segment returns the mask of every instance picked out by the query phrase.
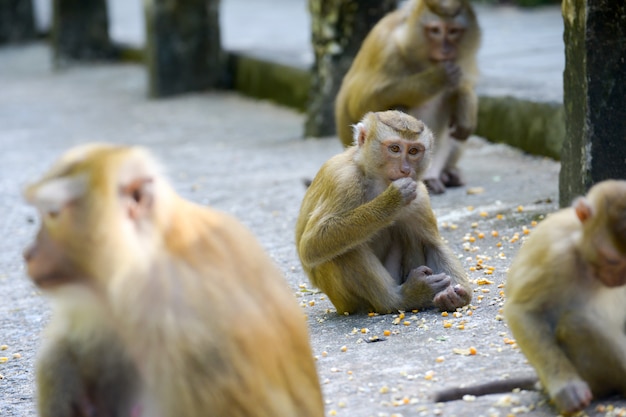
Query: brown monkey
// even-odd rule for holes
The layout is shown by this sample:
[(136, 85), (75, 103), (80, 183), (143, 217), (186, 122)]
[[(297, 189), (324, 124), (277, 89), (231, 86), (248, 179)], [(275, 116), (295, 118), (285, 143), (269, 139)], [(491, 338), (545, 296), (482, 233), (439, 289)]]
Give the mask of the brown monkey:
[[(53, 298), (65, 291), (76, 290), (89, 295), (80, 302), (94, 305), (80, 305), (69, 313), (61, 308), (56, 313), (58, 347), (80, 352), (84, 349), (104, 352), (101, 377), (116, 379), (118, 370), (127, 366), (123, 358), (128, 354), (138, 371), (141, 392), (130, 401), (133, 415), (167, 417), (236, 416), (323, 416), (323, 401), (303, 315), (279, 271), (250, 232), (231, 216), (185, 201), (174, 192), (152, 157), (142, 148), (105, 145), (91, 145), (74, 149), (63, 156), (43, 179), (26, 189), (26, 199), (41, 211), (42, 225), (36, 242), (26, 253), (29, 273), (37, 284), (46, 288)], [(41, 396), (40, 408), (52, 416), (128, 416), (111, 403), (105, 410), (92, 402), (93, 413), (65, 413), (67, 404), (84, 404), (83, 391), (90, 392), (89, 380), (80, 375), (88, 367), (81, 360), (71, 359), (55, 366), (78, 389), (61, 393), (68, 398), (51, 399), (49, 395)], [(40, 372), (51, 372), (50, 364), (66, 359), (54, 349), (46, 349), (40, 361)], [(115, 351), (109, 355), (108, 336), (90, 338), (100, 327), (114, 330), (120, 337), (111, 337)], [(40, 377), (39, 392), (53, 391), (55, 382)], [(117, 379), (120, 391), (126, 388), (122, 379)], [(69, 305), (65, 300), (58, 300), (61, 307)], [(74, 323), (63, 329), (62, 322)]]
[(571, 207), (550, 215), (540, 224), (520, 250), (508, 273), (504, 311), (509, 326), (519, 346), (537, 372), (542, 385), (561, 412), (570, 413), (586, 407), (594, 397), (617, 393), (626, 396), (626, 295), (626, 181), (604, 181), (592, 187), (586, 197), (577, 198)]
[(430, 203), (428, 193), (420, 179), (429, 162), (432, 144), (432, 133), (422, 122), (399, 111), (367, 113), (354, 129), (356, 145), (327, 161), (319, 171), (304, 196), (296, 228), (296, 243), (302, 265), (312, 283), (326, 293), (339, 313), (368, 312), (388, 313), (397, 310), (436, 307), (442, 310), (452, 310), (470, 303), (471, 291), (467, 278), (458, 260), (442, 241)]
[(339, 136), (345, 147), (352, 145), (351, 125), (357, 123), (366, 112), (393, 109), (403, 110), (421, 120), (432, 130), (436, 141), (431, 165), (424, 175), (424, 182), (433, 193), (445, 192), (445, 186), (461, 186), (463, 182), (456, 164), (461, 154), (461, 141), (465, 141), (475, 129), (477, 117), (477, 99), (474, 88), (478, 72), (476, 56), (480, 41), (480, 30), (469, 0), (411, 0), (406, 6), (389, 14), (379, 21), (366, 38), (343, 80), (335, 104), (336, 123)]
[[(626, 300), (626, 181), (606, 181), (593, 187), (586, 198), (578, 198), (571, 207), (551, 215), (536, 229), (520, 251), (509, 271), (506, 292), (505, 316), (519, 345), (537, 371), (545, 388), (562, 413), (578, 411), (588, 405), (594, 395), (602, 396), (612, 393), (626, 394), (626, 315), (622, 307)], [(433, 400), (437, 402), (460, 399), (465, 395), (484, 395), (509, 391), (515, 388), (534, 390), (540, 379), (530, 376), (490, 382), (471, 386), (445, 389), (434, 393)]]

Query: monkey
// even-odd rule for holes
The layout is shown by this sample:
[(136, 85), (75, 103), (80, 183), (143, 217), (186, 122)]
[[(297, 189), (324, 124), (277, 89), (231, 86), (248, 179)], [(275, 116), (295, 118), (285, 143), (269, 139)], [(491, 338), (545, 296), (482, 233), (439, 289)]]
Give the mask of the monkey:
[(404, 6), (386, 15), (373, 27), (364, 40), (350, 68), (344, 77), (335, 101), (335, 118), (339, 138), (345, 147), (353, 145), (351, 125), (357, 123), (365, 113), (395, 109), (404, 111), (423, 121), (434, 132), (435, 146), (431, 165), (426, 172), (423, 179), (429, 190), (435, 194), (443, 193), (447, 187), (465, 185), (457, 164), (463, 149), (463, 142), (476, 130), (478, 101), (474, 88), (478, 73), (476, 57), (480, 43), (481, 33), (475, 14), (468, 0), (411, 0)]
[[(60, 309), (53, 321), (73, 326), (56, 325), (56, 333), (65, 339), (55, 345), (78, 352), (85, 348), (104, 353), (101, 377), (115, 378), (126, 366), (126, 356), (137, 374), (137, 387), (120, 407), (130, 404), (128, 413), (118, 412), (114, 402), (104, 409), (94, 402), (89, 413), (66, 413), (67, 404), (81, 404), (89, 381), (81, 376), (85, 363), (48, 348), (38, 361), (40, 374), (51, 374), (54, 362), (60, 375), (71, 375), (76, 389), (61, 393), (68, 398), (56, 399), (40, 395), (40, 408), (45, 416), (187, 416), (324, 416), (324, 406), (304, 315), (279, 269), (247, 228), (231, 215), (182, 199), (169, 183), (158, 162), (144, 147), (91, 143), (73, 148), (63, 154), (44, 177), (26, 188), (24, 198), (40, 212), (41, 226), (36, 239), (25, 255), (29, 276), (62, 306), (68, 307), (68, 300), (59, 298), (61, 293), (75, 288), (86, 295), (72, 312)], [(61, 392), (50, 378), (39, 378), (38, 393)], [(117, 379), (116, 390), (125, 391), (125, 379)], [(92, 337), (102, 326), (111, 333)], [(116, 348), (109, 354), (109, 341)]]
[(317, 173), (304, 195), (296, 225), (296, 247), (303, 269), (312, 283), (327, 295), (339, 313), (375, 312), (383, 314), (395, 311), (435, 307), (450, 311), (468, 304), (471, 299), (471, 287), (460, 263), (441, 238), (426, 188), (420, 179), (430, 160), (432, 149), (432, 133), (424, 123), (402, 112), (393, 110), (382, 112), (368, 112), (354, 128), (355, 145), (328, 160)]
[[(626, 395), (626, 311), (623, 307), (626, 303), (626, 180), (607, 180), (592, 186), (586, 196), (575, 199), (571, 206), (551, 214), (539, 224), (521, 248), (508, 271), (505, 292), (504, 316), (519, 347), (536, 371), (540, 383), (560, 413), (568, 414), (585, 409), (594, 397), (599, 398), (614, 394)], [(469, 392), (469, 388), (480, 391), (479, 395), (510, 390), (513, 385), (530, 390), (537, 377), (514, 378), (513, 382), (501, 381), (481, 386), (442, 391), (435, 395), (435, 400), (444, 401), (460, 398)]]

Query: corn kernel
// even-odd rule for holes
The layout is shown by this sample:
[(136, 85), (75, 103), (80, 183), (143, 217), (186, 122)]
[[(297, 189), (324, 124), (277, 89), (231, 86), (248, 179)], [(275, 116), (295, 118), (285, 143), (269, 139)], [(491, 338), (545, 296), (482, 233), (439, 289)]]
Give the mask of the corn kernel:
[(341, 352), (346, 352), (348, 349), (346, 345), (345, 345), (340, 348)]
[(389, 330), (384, 330), (383, 333), (384, 336), (389, 336), (391, 335), (391, 331)]

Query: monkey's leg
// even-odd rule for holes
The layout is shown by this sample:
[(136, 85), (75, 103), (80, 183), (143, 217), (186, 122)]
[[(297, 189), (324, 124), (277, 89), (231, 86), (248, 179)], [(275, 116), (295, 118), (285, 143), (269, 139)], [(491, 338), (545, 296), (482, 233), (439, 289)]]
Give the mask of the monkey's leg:
[(458, 162), (464, 151), (464, 142), (462, 142), (453, 138), (450, 138), (451, 150), (440, 178), (443, 183), (446, 187), (456, 187), (466, 185), (458, 165)]
[[(329, 290), (319, 286), (329, 297), (340, 313), (346, 312), (368, 312), (389, 313), (401, 308), (400, 286), (395, 282), (385, 267), (372, 251), (363, 245), (363, 247), (336, 258), (331, 263), (333, 268), (319, 273), (326, 274), (325, 285)], [(346, 301), (336, 303), (331, 294), (335, 293), (335, 298), (339, 300), (338, 290)], [(341, 311), (342, 307), (349, 305), (354, 307)], [(327, 274), (332, 273), (332, 277)]]

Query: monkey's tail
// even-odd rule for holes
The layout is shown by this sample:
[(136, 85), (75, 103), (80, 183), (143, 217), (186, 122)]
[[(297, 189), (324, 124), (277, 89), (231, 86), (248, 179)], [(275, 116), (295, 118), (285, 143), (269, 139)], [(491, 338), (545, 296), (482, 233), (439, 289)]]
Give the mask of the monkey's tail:
[(444, 389), (434, 393), (433, 398), (433, 402), (446, 402), (461, 399), (466, 395), (479, 396), (492, 394), (509, 392), (515, 389), (526, 390), (538, 390), (538, 378), (535, 376), (528, 376), (488, 382), (481, 384), (464, 387), (457, 387)]

